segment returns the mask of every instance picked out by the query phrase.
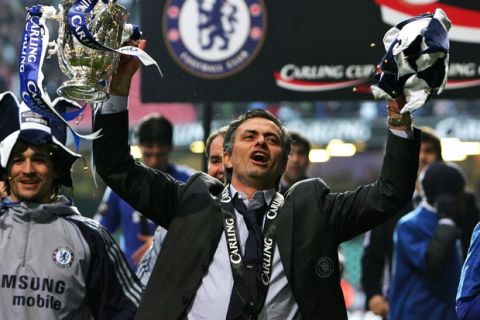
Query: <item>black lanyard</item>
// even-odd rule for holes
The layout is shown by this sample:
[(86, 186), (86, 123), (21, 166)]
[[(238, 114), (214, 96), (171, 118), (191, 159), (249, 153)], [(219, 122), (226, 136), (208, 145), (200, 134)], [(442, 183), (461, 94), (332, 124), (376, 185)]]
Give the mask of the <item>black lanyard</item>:
[(276, 241), (275, 236), (275, 231), (276, 227), (274, 222), (279, 210), (283, 203), (283, 197), (277, 193), (271, 202), (266, 212), (262, 243), (262, 256), (261, 271), (259, 277), (259, 292), (258, 299), (252, 306), (248, 291), (244, 271), (248, 266), (245, 265), (240, 249), (238, 239), (238, 232), (236, 224), (235, 211), (229, 185), (227, 185), (221, 195), (220, 204), (224, 211), (224, 217), (223, 222), (231, 268), (238, 295), (242, 304), (249, 306), (249, 309), (256, 315), (260, 312), (263, 306), (267, 293), (273, 266), (273, 254)]

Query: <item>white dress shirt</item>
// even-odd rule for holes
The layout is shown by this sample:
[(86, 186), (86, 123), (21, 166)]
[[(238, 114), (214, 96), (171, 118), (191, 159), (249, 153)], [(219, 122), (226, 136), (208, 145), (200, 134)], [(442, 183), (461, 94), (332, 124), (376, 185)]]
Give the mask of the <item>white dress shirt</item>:
[[(228, 255), (227, 243), (225, 233), (223, 233), (216, 251), (212, 262), (209, 267), (207, 274), (203, 277), (201, 285), (197, 291), (193, 302), (188, 311), (188, 319), (198, 320), (225, 319), (227, 314), (234, 281)], [(259, 320), (294, 320), (301, 319), (298, 306), (294, 298), (286, 277), (277, 245), (275, 245), (272, 267), (272, 275), (264, 306), (258, 317)], [(266, 203), (270, 204), (275, 194), (275, 189), (256, 192), (250, 202), (244, 193), (239, 192), (238, 197), (243, 200), (249, 209), (263, 205), (254, 199), (258, 197), (264, 197)], [(242, 215), (235, 210), (236, 223), (239, 235), (240, 248), (243, 254), (248, 234), (248, 230)], [(237, 193), (235, 189), (231, 187), (232, 200)]]

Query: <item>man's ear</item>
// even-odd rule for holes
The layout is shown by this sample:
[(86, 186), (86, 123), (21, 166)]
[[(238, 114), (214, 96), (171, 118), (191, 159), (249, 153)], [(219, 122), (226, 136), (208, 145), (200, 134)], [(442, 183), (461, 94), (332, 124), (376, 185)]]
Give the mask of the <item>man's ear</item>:
[(231, 156), (231, 154), (226, 152), (223, 152), (223, 163), (225, 168), (227, 169), (231, 169), (233, 166)]
[(7, 187), (9, 182), (8, 179), (8, 175), (6, 170), (2, 168), (0, 168), (0, 198), (4, 197), (4, 196), (8, 195), (7, 190), (8, 190)]

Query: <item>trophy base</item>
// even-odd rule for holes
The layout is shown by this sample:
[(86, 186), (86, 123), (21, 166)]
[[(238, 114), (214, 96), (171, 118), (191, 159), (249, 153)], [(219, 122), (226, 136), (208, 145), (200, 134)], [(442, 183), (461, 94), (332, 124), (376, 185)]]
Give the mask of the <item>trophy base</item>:
[(92, 103), (97, 103), (105, 101), (109, 98), (109, 94), (104, 91), (104, 87), (98, 84), (92, 85), (82, 81), (71, 80), (65, 82), (57, 89), (57, 93), (61, 96), (70, 100), (78, 101), (82, 101)]

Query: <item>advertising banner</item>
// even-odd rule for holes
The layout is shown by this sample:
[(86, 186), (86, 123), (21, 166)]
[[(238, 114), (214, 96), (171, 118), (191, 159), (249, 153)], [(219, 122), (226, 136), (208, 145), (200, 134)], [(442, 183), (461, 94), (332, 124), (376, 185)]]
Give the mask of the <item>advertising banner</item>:
[(446, 99), (474, 99), (480, 97), (480, 2), (468, 0), (372, 0), (357, 1), (337, 0), (279, 0), (273, 1), (251, 0), (142, 0), (141, 5), (141, 21), (147, 43), (147, 50), (158, 62), (165, 76), (161, 79), (156, 72), (147, 68), (142, 71), (141, 91), (143, 102), (210, 102), (235, 101), (359, 100), (373, 99), (368, 87), (371, 73), (385, 52), (382, 39), (388, 29), (399, 22), (421, 13), (434, 12), (437, 7), (443, 9), (451, 19), (449, 79), (446, 90), (440, 97)]

